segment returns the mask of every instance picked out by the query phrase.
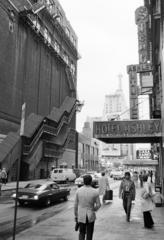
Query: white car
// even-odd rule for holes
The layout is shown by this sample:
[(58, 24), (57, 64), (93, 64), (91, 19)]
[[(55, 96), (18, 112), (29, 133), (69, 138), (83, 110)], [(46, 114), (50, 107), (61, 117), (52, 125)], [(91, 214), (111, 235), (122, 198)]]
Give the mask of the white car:
[(56, 168), (51, 171), (51, 176), (50, 176), (53, 181), (57, 182), (61, 182), (74, 181), (76, 178), (76, 176), (72, 169), (62, 168)]
[(98, 186), (98, 181), (99, 177), (94, 173), (92, 172), (88, 172), (82, 175), (78, 178), (75, 180), (75, 186), (76, 184), (79, 188), (80, 187), (84, 185), (83, 177), (86, 175), (91, 175), (92, 179), (92, 187), (97, 188)]

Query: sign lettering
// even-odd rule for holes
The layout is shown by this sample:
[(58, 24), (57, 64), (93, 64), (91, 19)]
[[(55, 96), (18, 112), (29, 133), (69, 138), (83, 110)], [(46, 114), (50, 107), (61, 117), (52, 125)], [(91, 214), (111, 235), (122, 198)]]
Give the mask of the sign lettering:
[(136, 120), (122, 121), (118, 121), (98, 122), (94, 122), (94, 137), (99, 139), (104, 138), (121, 138), (133, 138), (131, 137), (140, 138), (144, 137), (148, 138), (161, 137), (161, 120), (159, 119), (154, 119), (150, 120)]

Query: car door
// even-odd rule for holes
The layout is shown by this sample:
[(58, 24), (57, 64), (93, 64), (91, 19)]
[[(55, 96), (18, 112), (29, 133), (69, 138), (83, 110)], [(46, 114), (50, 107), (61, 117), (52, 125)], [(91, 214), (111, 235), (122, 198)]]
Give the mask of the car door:
[(52, 201), (54, 202), (59, 200), (60, 198), (60, 190), (58, 185), (54, 183), (55, 184), (51, 184), (52, 194)]
[(51, 203), (53, 200), (53, 190), (51, 186), (52, 185), (47, 185), (46, 190), (45, 188), (46, 191), (44, 197), (46, 199), (50, 199)]

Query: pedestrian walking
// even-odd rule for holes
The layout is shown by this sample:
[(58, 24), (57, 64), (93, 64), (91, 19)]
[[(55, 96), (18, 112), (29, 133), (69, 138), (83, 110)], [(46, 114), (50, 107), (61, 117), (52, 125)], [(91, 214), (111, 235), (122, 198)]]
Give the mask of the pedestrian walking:
[(102, 196), (102, 203), (104, 204), (105, 203), (105, 199), (106, 191), (110, 190), (109, 182), (107, 177), (105, 176), (105, 172), (102, 172), (101, 174), (101, 178), (99, 180), (99, 195)]
[(136, 189), (138, 186), (138, 173), (139, 172), (135, 171), (133, 173), (132, 179), (134, 182)]
[(153, 171), (151, 169), (149, 172), (150, 178), (150, 182), (153, 183)]
[(6, 186), (7, 180), (7, 173), (5, 168), (3, 168), (1, 172), (1, 180), (2, 184), (5, 184)]
[(139, 175), (140, 185), (141, 189), (143, 186), (143, 172), (141, 171)]
[(143, 213), (144, 225), (145, 228), (152, 228), (154, 226), (154, 222), (152, 217), (151, 212), (154, 208), (155, 204), (154, 204), (152, 199), (153, 195), (151, 183), (148, 182), (148, 176), (145, 175), (143, 178), (143, 188), (141, 192), (141, 209)]
[(86, 175), (82, 178), (84, 178), (84, 186), (83, 186), (77, 190), (75, 198), (74, 209), (75, 221), (79, 223), (75, 225), (79, 227), (79, 240), (85, 240), (85, 236), (86, 236), (86, 240), (92, 240), (94, 228), (94, 224), (95, 222), (96, 216), (95, 212), (99, 209), (101, 205), (100, 203), (99, 192), (91, 186), (92, 182), (92, 178), (90, 175)]
[(131, 179), (131, 177), (130, 172), (125, 172), (125, 176), (120, 185), (119, 190), (119, 198), (122, 198), (123, 200), (123, 207), (125, 211), (126, 215), (126, 219), (129, 223), (130, 222), (130, 218), (132, 203), (133, 200), (135, 200), (136, 191), (134, 182)]

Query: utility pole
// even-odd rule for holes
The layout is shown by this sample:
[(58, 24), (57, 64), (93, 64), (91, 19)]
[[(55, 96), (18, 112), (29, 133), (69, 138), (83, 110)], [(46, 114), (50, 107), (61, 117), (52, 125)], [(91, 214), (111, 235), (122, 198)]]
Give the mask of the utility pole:
[(21, 146), (21, 153), (20, 157), (17, 161), (17, 166), (16, 177), (17, 175), (16, 184), (16, 193), (15, 202), (14, 217), (13, 234), (13, 240), (15, 240), (16, 230), (17, 213), (18, 197), (19, 186), (20, 170), (21, 161), (23, 154), (23, 138), (24, 132), (25, 118), (25, 114), (26, 104), (25, 102), (22, 106), (21, 123), (20, 130)]

